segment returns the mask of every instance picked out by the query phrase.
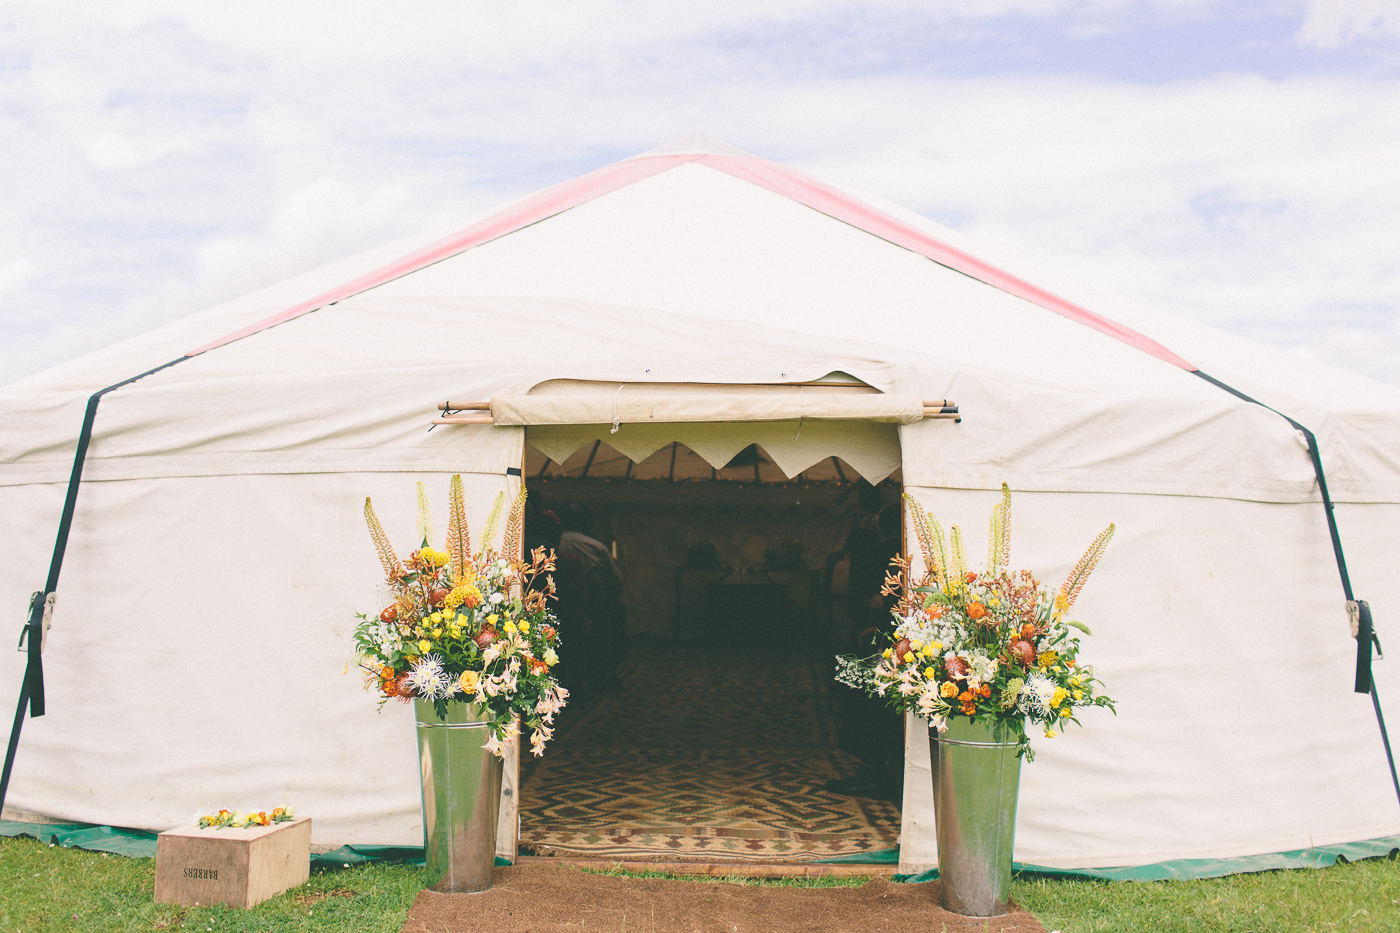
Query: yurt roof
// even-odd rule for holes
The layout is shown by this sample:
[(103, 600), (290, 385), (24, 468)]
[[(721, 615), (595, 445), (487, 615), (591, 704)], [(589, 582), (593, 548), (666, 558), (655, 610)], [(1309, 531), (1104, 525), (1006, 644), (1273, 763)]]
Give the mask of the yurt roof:
[[(1400, 391), (1081, 288), (1066, 299), (977, 257), (959, 235), (913, 213), (857, 197), (697, 134), (489, 212), (454, 233), (424, 235), (344, 260), (20, 381), (3, 390), (14, 412), (3, 448), (58, 470), (88, 393), (189, 353), (193, 359), (121, 391), (153, 401), (141, 413), (104, 410), (104, 429), (125, 439), (131, 456), (152, 454), (155, 425), (184, 424), (188, 446), (191, 411), (208, 419), (195, 435), (240, 438), (241, 449), (302, 450), (337, 438), (358, 448), (415, 445), (422, 405), (447, 393), (521, 392), (546, 379), (781, 383), (842, 369), (880, 388), (955, 399), (979, 410), (957, 432), (940, 435), (941, 484), (985, 486), (993, 470), (1018, 476), (1023, 488), (1104, 489), (1297, 501), (1314, 496), (1311, 468), (1291, 444), (1287, 422), (1196, 377), (1193, 365), (1310, 425), (1318, 434), (1338, 499), (1400, 501), (1396, 443)], [(112, 437), (93, 456), (116, 457), (122, 442)]]

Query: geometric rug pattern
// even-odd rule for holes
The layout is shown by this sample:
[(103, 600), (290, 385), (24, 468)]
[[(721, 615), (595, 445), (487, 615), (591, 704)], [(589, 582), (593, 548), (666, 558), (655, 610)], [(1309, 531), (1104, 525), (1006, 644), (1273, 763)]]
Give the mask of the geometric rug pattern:
[(545, 756), (521, 770), (521, 849), (534, 854), (627, 858), (661, 857), (773, 861), (818, 859), (888, 849), (898, 842), (899, 810), (887, 801), (830, 794), (822, 787), (827, 780), (852, 774), (859, 763), (836, 747), (836, 728), (828, 689), (815, 664), (772, 649), (688, 645), (652, 640), (638, 642), (624, 671), (623, 689), (564, 719)]

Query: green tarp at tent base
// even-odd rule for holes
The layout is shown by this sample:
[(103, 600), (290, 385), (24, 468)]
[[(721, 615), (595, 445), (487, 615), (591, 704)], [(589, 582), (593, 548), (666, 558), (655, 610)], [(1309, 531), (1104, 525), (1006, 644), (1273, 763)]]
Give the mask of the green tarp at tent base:
[[(1195, 880), (1274, 870), (1330, 867), (1339, 860), (1354, 861), (1370, 858), (1387, 857), (1400, 852), (1400, 836), (1390, 836), (1377, 839), (1273, 853), (1217, 859), (1180, 859), (1136, 866), (1074, 869), (1059, 869), (1013, 861), (1013, 870), (1020, 874), (1036, 876), (1092, 879), (1108, 881), (1146, 881)], [(937, 879), (937, 868), (919, 874), (894, 876), (894, 880), (917, 883)]]
[[(1138, 866), (1076, 869), (1060, 869), (1015, 862), (1012, 867), (1018, 873), (1042, 876), (1122, 881), (1192, 880), (1268, 870), (1330, 867), (1340, 859), (1350, 861), (1389, 856), (1400, 851), (1400, 835), (1371, 840), (1266, 854), (1219, 859), (1180, 859)], [(30, 836), (57, 846), (105, 852), (138, 858), (154, 858), (156, 853), (156, 832), (76, 823), (34, 823), (0, 820), (0, 836)], [(417, 847), (385, 846), (344, 846), (311, 857), (312, 867), (325, 870), (349, 867), (377, 862), (401, 862), (422, 866), (424, 849)], [(898, 864), (899, 848), (815, 860), (813, 864)], [(893, 876), (896, 881), (916, 883), (937, 879), (937, 868), (918, 874)], [(497, 857), (497, 866), (511, 865), (510, 861)]]
[[(136, 858), (155, 858), (157, 833), (142, 830), (74, 823), (38, 823), (0, 820), (0, 836), (29, 836), (56, 846), (111, 853)], [(311, 856), (311, 868), (326, 870), (356, 866), (376, 862), (399, 862), (423, 866), (424, 855), (422, 847), (376, 846), (343, 846), (336, 849)], [(510, 861), (497, 857), (497, 866), (511, 865)]]

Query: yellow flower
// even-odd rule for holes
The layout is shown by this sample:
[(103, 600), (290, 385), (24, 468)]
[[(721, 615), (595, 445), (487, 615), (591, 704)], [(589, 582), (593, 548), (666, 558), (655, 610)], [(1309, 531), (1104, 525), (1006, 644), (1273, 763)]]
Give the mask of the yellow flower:
[(450, 613), (464, 605), (471, 609), (481, 602), (481, 594), (475, 587), (468, 584), (463, 584), (454, 588), (443, 601), (443, 608)]
[(1084, 695), (1082, 690), (1073, 690), (1073, 697), (1076, 702), (1083, 700)]
[(1058, 709), (1068, 695), (1068, 693), (1063, 687), (1056, 687), (1050, 702), (1051, 707)]
[(487, 616), (485, 622), (490, 625), (495, 625), (498, 620), (498, 614), (492, 613)]
[(1057, 622), (1067, 611), (1069, 607), (1069, 603), (1068, 598), (1064, 592), (1056, 593), (1054, 601), (1054, 617)]
[(526, 621), (521, 621), (518, 625), (519, 632), (528, 634), (530, 627), (529, 623)]
[(459, 685), (463, 691), (470, 694), (476, 692), (480, 677), (478, 672), (471, 670), (464, 670), (458, 679)]
[(425, 654), (428, 653), (431, 648), (431, 642), (425, 639), (418, 641), (418, 646), (421, 652)]
[(517, 628), (513, 621), (507, 620), (502, 627), (505, 632), (510, 633), (516, 632)]
[(429, 547), (425, 547), (420, 549), (418, 553), (419, 562), (432, 567), (441, 567), (446, 565), (450, 561), (450, 556), (445, 552), (436, 550)]
[(951, 682), (944, 682), (941, 686), (939, 691), (942, 697), (949, 698), (956, 696), (958, 692), (958, 688)]
[(905, 653), (903, 660), (906, 664), (907, 663), (914, 661), (915, 657), (914, 653), (911, 651)]
[(428, 617), (428, 621), (435, 624), (441, 623), (443, 617), (440, 612), (434, 612)]
[(1066, 707), (1060, 710), (1059, 714), (1061, 718), (1067, 718), (1071, 716), (1071, 711), (1069, 707)]
[(1045, 732), (1045, 738), (1052, 738), (1056, 737), (1058, 733), (1054, 729), (1047, 728)]
[(933, 652), (937, 653), (942, 651), (944, 647), (942, 641), (933, 641), (930, 646)]
[(928, 679), (933, 680), (936, 676), (936, 668), (932, 666), (929, 667), (924, 670), (924, 676)]
[(1070, 679), (1070, 684), (1077, 687), (1082, 685), (1082, 680), (1080, 677), (1076, 676)]
[(926, 658), (932, 658), (935, 653), (931, 645), (926, 645), (921, 649), (921, 654)]
[(1052, 650), (1048, 650), (1040, 653), (1038, 660), (1039, 664), (1043, 668), (1047, 668), (1055, 664), (1058, 659), (1058, 653)]
[(552, 667), (558, 663), (559, 659), (553, 648), (547, 648), (543, 655), (543, 659), (546, 664)]
[(886, 659), (892, 658), (893, 654), (892, 649), (888, 648), (883, 652), (883, 657), (888, 658)]
[(921, 640), (917, 639), (911, 639), (910, 645), (916, 652), (922, 648), (922, 644)]

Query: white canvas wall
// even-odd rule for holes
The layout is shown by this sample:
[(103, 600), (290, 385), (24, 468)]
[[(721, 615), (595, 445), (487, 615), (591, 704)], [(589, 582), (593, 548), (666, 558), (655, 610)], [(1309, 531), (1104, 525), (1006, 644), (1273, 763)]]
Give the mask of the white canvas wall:
[[(1056, 867), (1131, 865), (1181, 858), (1227, 857), (1274, 852), (1400, 833), (1400, 815), (1369, 697), (1352, 693), (1355, 654), (1321, 504), (1279, 504), (1184, 497), (1057, 493), (1014, 493), (1012, 567), (1032, 569), (1047, 586), (1057, 587), (1084, 548), (1110, 521), (1118, 532), (1070, 615), (1093, 628), (1080, 660), (1093, 664), (1118, 704), (1117, 715), (1094, 709), (1053, 739), (1033, 738), (1037, 759), (1023, 768), (1016, 860)], [(934, 863), (927, 745), (909, 741), (902, 863), (909, 867)], [(982, 564), (993, 492), (920, 487), (909, 490), (946, 525), (960, 523), (969, 538), (969, 559)], [(1400, 515), (1395, 505), (1348, 508), (1344, 520), (1352, 553), (1373, 555)], [(1353, 568), (1353, 583), (1385, 619), (1400, 611), (1400, 589), (1392, 575), (1362, 558)], [(1391, 722), (1400, 719), (1400, 682), (1390, 662), (1376, 662), (1377, 682)]]

